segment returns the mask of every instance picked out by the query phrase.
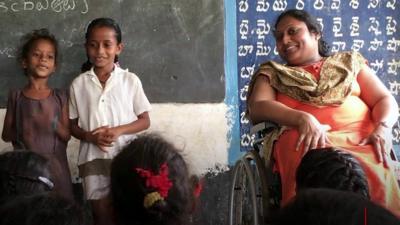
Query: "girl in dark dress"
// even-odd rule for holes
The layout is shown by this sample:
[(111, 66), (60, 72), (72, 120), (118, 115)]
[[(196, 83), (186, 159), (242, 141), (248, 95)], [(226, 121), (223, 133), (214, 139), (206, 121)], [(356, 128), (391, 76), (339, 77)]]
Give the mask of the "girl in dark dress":
[(55, 71), (57, 63), (57, 42), (54, 36), (45, 29), (41, 29), (33, 31), (22, 38), (22, 46), (19, 56), (19, 60), (26, 76), (28, 79), (28, 84), (22, 89), (10, 91), (2, 136), (2, 139), (7, 142), (12, 142), (15, 149), (28, 149), (37, 153), (43, 156), (49, 160), (53, 179), (55, 184), (54, 191), (67, 199), (73, 200), (71, 177), (68, 165), (66, 153), (66, 149), (70, 136), (68, 119), (67, 96), (66, 92), (48, 87), (48, 80), (51, 74)]

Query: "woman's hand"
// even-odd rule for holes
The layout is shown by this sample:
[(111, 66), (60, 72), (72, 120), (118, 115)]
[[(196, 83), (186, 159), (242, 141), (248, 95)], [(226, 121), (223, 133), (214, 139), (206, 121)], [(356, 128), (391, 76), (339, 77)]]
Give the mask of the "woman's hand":
[(327, 131), (331, 129), (330, 125), (320, 124), (319, 122), (314, 116), (308, 113), (302, 113), (297, 127), (299, 133), (299, 137), (296, 146), (296, 151), (298, 151), (302, 143), (304, 143), (304, 155), (309, 149), (313, 149), (319, 147), (324, 148), (326, 144), (330, 142), (327, 136)]
[(381, 162), (383, 161), (384, 167), (388, 167), (389, 158), (390, 152), (392, 148), (391, 135), (391, 131), (390, 127), (381, 124), (380, 123), (368, 137), (361, 140), (359, 144), (360, 145), (362, 146), (368, 144), (372, 144), (374, 148), (378, 161)]

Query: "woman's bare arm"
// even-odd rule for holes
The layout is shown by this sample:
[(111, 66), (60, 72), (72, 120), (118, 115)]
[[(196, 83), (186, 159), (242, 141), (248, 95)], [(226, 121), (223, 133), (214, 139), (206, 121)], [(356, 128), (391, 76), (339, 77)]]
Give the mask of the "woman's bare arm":
[(293, 109), (281, 103), (276, 101), (276, 92), (269, 83), (269, 79), (265, 76), (259, 76), (255, 82), (252, 93), (248, 100), (249, 115), (254, 124), (263, 121), (271, 121), (279, 124), (296, 128), (299, 133), (299, 137), (296, 148), (297, 150), (304, 141), (304, 147), (306, 150), (316, 148), (317, 146), (321, 147), (325, 147), (325, 143), (329, 141), (326, 136), (326, 131), (331, 128), (327, 125), (321, 125), (317, 119), (311, 114), (301, 111)]
[(375, 128), (371, 134), (360, 142), (360, 145), (371, 144), (374, 146), (377, 158), (379, 162), (383, 162), (385, 166), (388, 166), (388, 156), (392, 146), (392, 138), (391, 129), (397, 120), (398, 116), (398, 105), (394, 97), (390, 93), (389, 91), (369, 67), (365, 65), (359, 73), (357, 79), (361, 90), (360, 97), (368, 106), (371, 110), (371, 114), (372, 118), (375, 123)]

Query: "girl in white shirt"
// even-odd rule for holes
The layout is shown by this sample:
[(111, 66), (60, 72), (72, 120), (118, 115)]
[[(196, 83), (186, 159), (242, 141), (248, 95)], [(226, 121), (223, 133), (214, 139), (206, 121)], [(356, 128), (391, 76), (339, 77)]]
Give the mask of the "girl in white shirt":
[(115, 64), (118, 60), (118, 56), (121, 52), (123, 47), (121, 40), (121, 31), (118, 25), (112, 18), (99, 18), (92, 21), (87, 28), (85, 48), (89, 60), (81, 67), (84, 72), (72, 81), (70, 89), (69, 115), (72, 135), (80, 140), (80, 149), (78, 162), (79, 172), (83, 182), (85, 197), (90, 201), (93, 211), (94, 224), (112, 224), (108, 198), (110, 182), (110, 166), (112, 158), (127, 144), (135, 138), (135, 134), (146, 129), (150, 126), (150, 120), (148, 112), (151, 108), (150, 104), (144, 92), (139, 78), (134, 74), (122, 69)]

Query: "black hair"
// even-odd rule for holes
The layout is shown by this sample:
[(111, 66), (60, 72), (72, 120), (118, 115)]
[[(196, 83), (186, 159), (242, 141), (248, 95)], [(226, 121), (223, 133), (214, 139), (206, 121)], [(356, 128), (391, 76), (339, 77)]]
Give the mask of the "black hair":
[[(119, 224), (144, 225), (181, 225), (186, 224), (188, 217), (191, 212), (194, 200), (193, 193), (193, 186), (189, 176), (188, 167), (179, 150), (160, 136), (153, 134), (149, 134), (140, 136), (123, 149), (114, 159), (111, 166), (111, 195), (117, 221)], [(168, 178), (172, 181), (172, 187), (169, 189), (168, 196), (161, 200), (157, 201), (148, 208), (144, 208), (144, 199), (147, 194), (157, 191), (152, 188), (146, 187), (146, 179), (139, 175), (135, 168), (139, 168), (151, 171), (157, 173), (163, 163), (167, 164), (169, 172)]]
[[(118, 44), (122, 43), (122, 33), (120, 27), (116, 21), (111, 18), (96, 18), (90, 22), (87, 28), (85, 35), (86, 42), (86, 44), (89, 39), (92, 31), (94, 28), (105, 27), (110, 28), (114, 30), (116, 35), (115, 36)], [(84, 72), (90, 70), (93, 65), (92, 64), (89, 59), (89, 57), (87, 57), (87, 61), (82, 64), (81, 68), (81, 72)], [(118, 56), (115, 56), (114, 62), (117, 63), (118, 61)]]
[[(24, 62), (22, 61), (28, 58), (28, 55), (35, 43), (39, 40), (46, 40), (50, 42), (53, 46), (55, 51), (55, 63), (57, 66), (58, 62), (58, 42), (54, 35), (50, 33), (48, 29), (44, 28), (40, 28), (42, 29), (37, 29), (32, 31), (21, 37), (20, 44), (20, 50), (19, 48), (17, 59), (19, 63), (20, 63)], [(25, 70), (24, 72), (26, 76), (27, 75), (27, 71)]]
[(295, 224), (300, 225), (338, 225), (336, 224), (345, 225), (379, 225), (383, 224), (388, 225), (397, 225), (400, 223), (398, 218), (385, 208), (355, 193), (330, 189), (317, 188), (315, 189), (309, 189), (296, 195), (292, 200), (277, 213), (273, 219), (272, 225), (291, 225)]
[(48, 160), (34, 152), (26, 150), (15, 150), (13, 151), (7, 152), (0, 155), (0, 200), (8, 199), (20, 195), (28, 195), (36, 193), (48, 192), (52, 190), (52, 185), (50, 167)]
[(59, 196), (51, 194), (46, 194), (45, 193), (27, 196), (19, 196), (11, 200), (0, 206), (0, 224), (5, 225), (12, 225), (16, 224), (21, 225), (82, 225), (88, 224), (88, 218), (86, 218), (81, 207)]
[(310, 32), (314, 32), (321, 35), (321, 36), (318, 42), (318, 50), (320, 55), (324, 57), (326, 57), (330, 55), (330, 47), (328, 43), (323, 39), (322, 30), (320, 23), (317, 21), (315, 17), (311, 16), (308, 12), (304, 10), (303, 10), (292, 9), (285, 11), (281, 14), (278, 17), (275, 23), (275, 29), (277, 29), (277, 26), (282, 19), (286, 17), (292, 17), (296, 19), (305, 23), (307, 27)]
[(365, 173), (357, 159), (354, 156), (347, 152), (338, 148), (328, 147), (329, 148), (324, 148), (309, 150), (302, 159), (296, 173), (296, 187), (298, 192), (299, 192), (308, 188), (330, 188), (357, 193), (366, 198), (370, 198), (368, 184)]

